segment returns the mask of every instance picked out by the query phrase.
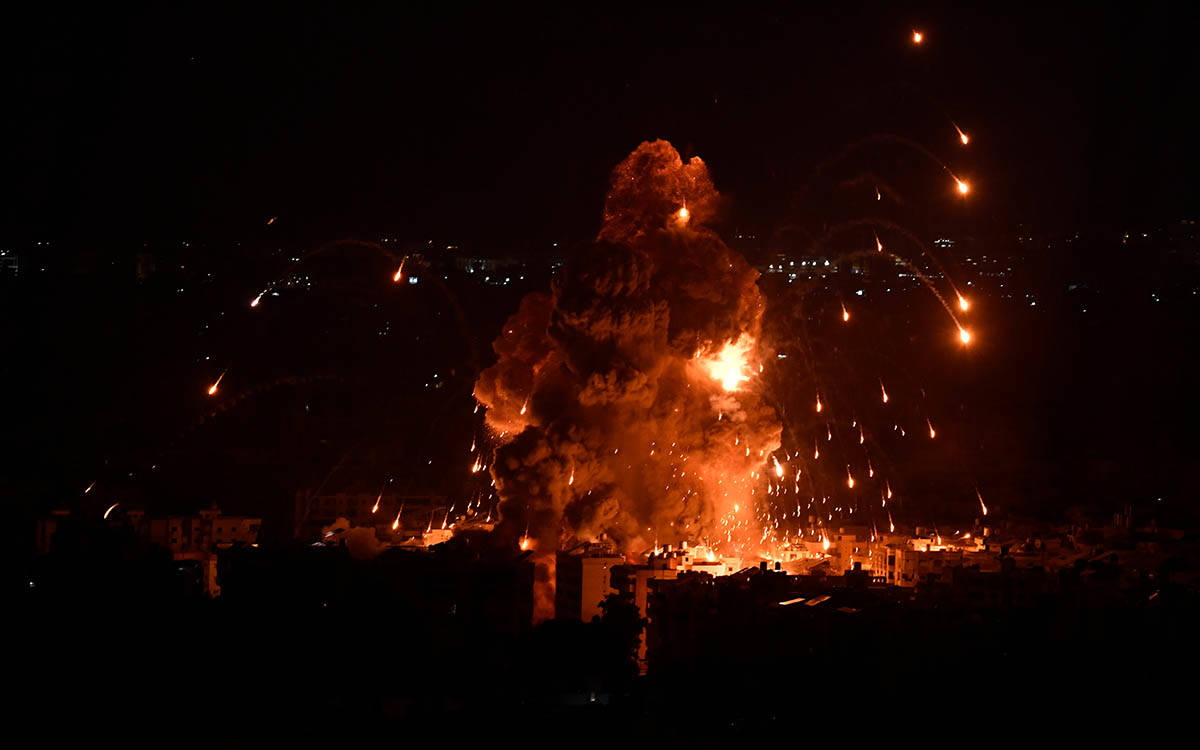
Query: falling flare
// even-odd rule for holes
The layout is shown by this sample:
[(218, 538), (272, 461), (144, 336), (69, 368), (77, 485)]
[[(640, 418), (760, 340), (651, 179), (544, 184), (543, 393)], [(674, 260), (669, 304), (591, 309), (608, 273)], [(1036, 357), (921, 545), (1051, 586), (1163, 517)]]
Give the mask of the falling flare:
[(980, 491), (976, 488), (977, 495), (981, 507), (982, 515), (987, 517), (988, 513), (988, 509), (982, 498)]
[(881, 392), (882, 396), (882, 403), (887, 405), (889, 398), (883, 383), (880, 379)]
[(379, 493), (371, 511), (372, 514), (374, 514), (378, 511), (382, 495), (382, 489)]
[(957, 124), (952, 122), (952, 124), (958, 133), (961, 142), (964, 146), (968, 144), (970, 140), (968, 136), (962, 129), (957, 126)]
[(575, 479), (575, 470), (573, 466), (568, 480), (568, 486), (573, 486)]
[(851, 472), (849, 465), (847, 465), (847, 487), (851, 489), (854, 487), (854, 479)]
[(842, 305), (843, 319), (844, 322), (848, 322), (850, 318), (850, 315), (844, 304)]
[(913, 43), (918, 45), (923, 42), (923, 33), (918, 30), (913, 30), (912, 35), (912, 39)]
[(962, 344), (968, 344), (972, 341), (972, 336), (970, 332), (960, 326), (959, 329), (959, 338)]
[(681, 225), (686, 225), (690, 218), (690, 212), (686, 206), (682, 206), (678, 211), (676, 215), (678, 223)]
[(400, 264), (393, 276), (393, 282), (399, 282), (403, 279), (403, 275), (404, 265), (408, 257), (403, 258)]
[(891, 499), (892, 497), (892, 491), (890, 488), (890, 483), (885, 482), (886, 494), (887, 499)]
[(399, 528), (400, 518), (401, 520), (401, 514), (403, 510), (403, 506), (401, 506), (391, 526), (392, 530), (395, 531)]
[(212, 396), (216, 394), (218, 387), (220, 383), (227, 371), (221, 373), (217, 380), (209, 387), (208, 391), (208, 395)]
[(105, 512), (103, 515), (103, 519), (107, 520), (111, 512), (117, 507), (119, 503), (113, 503)]
[(822, 403), (818, 392), (816, 400), (816, 412), (819, 413), (822, 411)]
[(962, 195), (966, 195), (970, 192), (970, 187), (968, 183), (960, 179), (955, 178), (956, 183), (958, 192)]
[(256, 308), (259, 304), (263, 295), (264, 294), (260, 292), (250, 303), (250, 308)]
[(524, 415), (526, 413), (529, 401), (528, 397), (523, 404), (520, 410), (520, 415)]
[(958, 301), (959, 307), (961, 311), (968, 311), (970, 306), (968, 300), (960, 294), (958, 294)]
[(774, 463), (774, 469), (777, 477), (783, 477), (783, 468), (775, 457), (773, 455), (772, 459)]
[(929, 427), (929, 433), (930, 439), (934, 439), (936, 436), (936, 432), (931, 422), (927, 417), (927, 423)]
[(877, 247), (877, 252), (883, 252), (883, 246), (876, 232), (875, 236)]
[(83, 494), (88, 494), (93, 489), (97, 482), (93, 481), (84, 491)]

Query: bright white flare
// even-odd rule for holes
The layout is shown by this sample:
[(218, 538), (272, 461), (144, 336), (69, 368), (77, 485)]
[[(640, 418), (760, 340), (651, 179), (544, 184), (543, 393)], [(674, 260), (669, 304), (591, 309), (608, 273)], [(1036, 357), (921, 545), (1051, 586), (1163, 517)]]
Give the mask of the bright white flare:
[(749, 362), (750, 353), (754, 346), (754, 339), (744, 333), (735, 341), (728, 342), (717, 352), (711, 356), (698, 355), (700, 365), (711, 378), (721, 383), (724, 390), (732, 392), (740, 389), (742, 385), (753, 377)]

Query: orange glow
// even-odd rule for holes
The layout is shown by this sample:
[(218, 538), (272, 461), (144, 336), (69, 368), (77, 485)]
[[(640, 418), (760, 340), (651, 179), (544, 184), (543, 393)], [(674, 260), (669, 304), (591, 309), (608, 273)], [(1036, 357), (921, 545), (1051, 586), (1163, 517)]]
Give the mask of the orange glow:
[(828, 538), (822, 533), (822, 547), (824, 551), (828, 551), (831, 546)]
[(882, 252), (883, 250), (883, 246), (877, 234), (875, 236), (877, 247), (877, 252)]
[(969, 344), (972, 340), (972, 336), (970, 332), (960, 326), (959, 329), (959, 336), (961, 343), (965, 344)]
[(890, 488), (890, 483), (885, 482), (886, 494), (887, 499), (891, 499), (892, 497), (892, 491)]
[(732, 392), (740, 389), (741, 384), (751, 379), (749, 356), (755, 342), (749, 335), (743, 334), (737, 340), (728, 342), (715, 354), (705, 357), (703, 353), (698, 354), (701, 366), (711, 378), (721, 383), (724, 390)]
[(88, 494), (93, 489), (97, 482), (93, 481), (84, 491), (84, 494)]
[(403, 278), (403, 274), (404, 266), (406, 258), (401, 260), (401, 262), (393, 277), (393, 282), (400, 282)]
[(962, 195), (966, 195), (970, 192), (970, 187), (968, 183), (960, 179), (955, 178), (956, 183), (958, 192)]
[(527, 411), (528, 404), (530, 399), (527, 398), (523, 404), (520, 410), (520, 415), (524, 415)]
[(817, 396), (815, 409), (818, 414), (822, 411), (822, 403), (818, 392)]
[(889, 398), (883, 383), (880, 379), (881, 392), (882, 396), (882, 403), (887, 405)]
[(276, 217), (271, 217), (267, 222), (268, 226), (273, 224), (276, 220)]
[(855, 483), (852, 475), (849, 466), (847, 466), (847, 484), (848, 488), (852, 489)]
[(250, 303), (250, 308), (256, 308), (259, 304), (263, 293), (259, 293)]
[(217, 380), (209, 387), (208, 391), (208, 395), (212, 396), (216, 394), (218, 387), (220, 383), (227, 371), (221, 373)]
[(401, 508), (398, 512), (391, 526), (392, 530), (394, 531), (398, 530), (400, 521), (401, 515), (403, 508)]
[(676, 217), (679, 224), (686, 225), (690, 218), (690, 211), (684, 206), (677, 211)]
[(934, 439), (936, 436), (936, 432), (931, 422), (927, 417), (927, 424), (929, 427), (929, 433), (930, 439)]
[(103, 515), (103, 519), (107, 520), (111, 512), (117, 507), (119, 503), (113, 503), (105, 512)]
[(374, 514), (378, 511), (382, 495), (382, 490), (379, 494), (376, 500), (371, 511), (372, 514)]
[(988, 513), (988, 509), (982, 498), (982, 496), (977, 488), (977, 495), (981, 507), (982, 515), (986, 517)]
[(894, 523), (891, 516), (890, 511), (888, 513), (889, 524), (889, 528), (890, 532), (895, 533), (895, 528)]
[(923, 33), (918, 30), (913, 30), (912, 35), (912, 40), (914, 44), (921, 44), (923, 41)]
[(533, 548), (533, 540), (527, 536), (523, 536), (520, 541), (519, 548), (523, 551), (529, 550)]
[(568, 480), (568, 486), (573, 486), (575, 479), (575, 471), (573, 466)]
[(970, 140), (967, 134), (963, 131), (954, 123), (952, 123), (958, 133), (960, 140), (963, 145), (967, 145)]
[(843, 316), (843, 321), (847, 323), (850, 318), (850, 315), (843, 303), (842, 308)]
[(958, 294), (958, 303), (961, 311), (968, 311), (970, 306), (968, 300), (960, 294)]
[(783, 477), (783, 469), (777, 459), (773, 455), (772, 459), (774, 463), (774, 469), (777, 477)]

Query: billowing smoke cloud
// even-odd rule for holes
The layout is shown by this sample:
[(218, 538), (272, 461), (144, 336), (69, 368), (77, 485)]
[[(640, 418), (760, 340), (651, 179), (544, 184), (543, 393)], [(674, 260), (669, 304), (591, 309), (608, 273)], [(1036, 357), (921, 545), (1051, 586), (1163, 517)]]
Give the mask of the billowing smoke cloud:
[(501, 442), (491, 469), (501, 501), (500, 534), (527, 535), (548, 564), (560, 545), (606, 536), (627, 551), (639, 551), (657, 542), (694, 541), (729, 544), (737, 541), (727, 515), (736, 503), (751, 507), (755, 475), (779, 445), (780, 420), (756, 391), (763, 300), (756, 285), (757, 272), (705, 225), (715, 213), (719, 197), (700, 158), (685, 162), (667, 141), (644, 143), (614, 170), (598, 240), (557, 278), (550, 294), (529, 294), (493, 344), (499, 361), (479, 375), (474, 395), (487, 409), (487, 422)]

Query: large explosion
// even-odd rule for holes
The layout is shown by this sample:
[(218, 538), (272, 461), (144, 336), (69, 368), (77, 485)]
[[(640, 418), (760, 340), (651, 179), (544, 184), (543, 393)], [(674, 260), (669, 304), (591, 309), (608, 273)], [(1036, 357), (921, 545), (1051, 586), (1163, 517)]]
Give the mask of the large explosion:
[(718, 196), (703, 162), (697, 156), (685, 163), (668, 141), (644, 142), (614, 170), (598, 239), (555, 280), (550, 294), (528, 294), (493, 345), (499, 361), (479, 375), (474, 396), (487, 408), (486, 421), (500, 442), (491, 471), (501, 500), (500, 532), (549, 554), (567, 543), (607, 538), (626, 551), (639, 551), (661, 539), (738, 545), (739, 514), (752, 514), (754, 481), (779, 445), (782, 425), (754, 387), (762, 354), (759, 342), (764, 303), (756, 282), (758, 273), (706, 226), (717, 208)]

